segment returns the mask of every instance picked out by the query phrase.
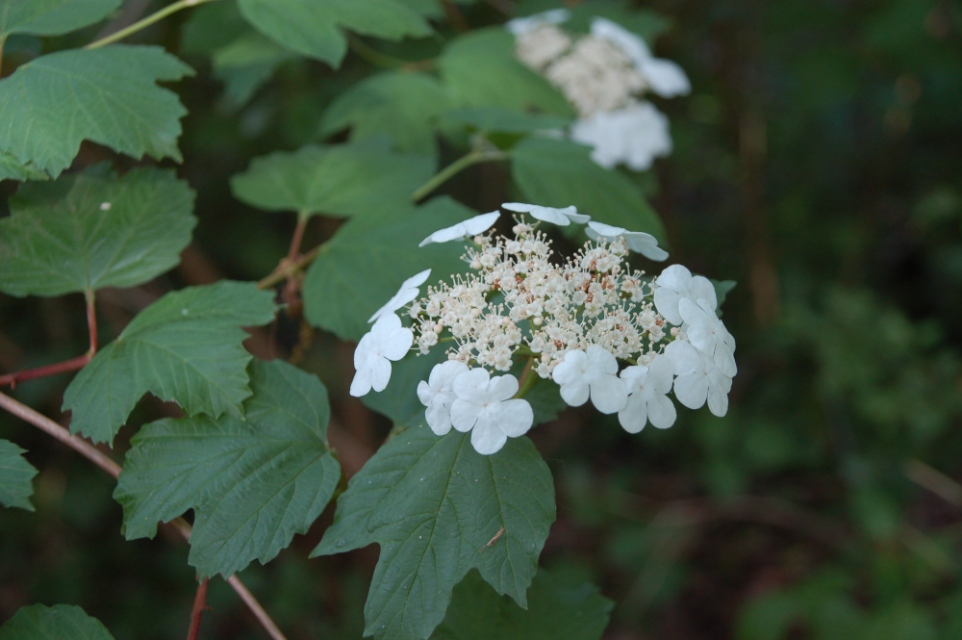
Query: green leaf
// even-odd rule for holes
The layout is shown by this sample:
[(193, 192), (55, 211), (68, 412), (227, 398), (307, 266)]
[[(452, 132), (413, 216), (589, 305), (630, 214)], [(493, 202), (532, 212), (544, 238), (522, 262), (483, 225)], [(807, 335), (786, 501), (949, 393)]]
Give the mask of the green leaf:
[(306, 56), (316, 58), (337, 68), (346, 53), (347, 43), (342, 29), (349, 29), (360, 34), (395, 40), (408, 36), (424, 36), (431, 33), (431, 28), (420, 15), (396, 0), (326, 0), (322, 3), (315, 0), (237, 0), (244, 18), (256, 28), (279, 44)]
[(115, 341), (103, 349), (78, 374), (65, 391), (63, 409), (72, 411), (71, 432), (85, 435), (95, 441), (111, 441), (139, 399), (148, 391), (163, 400), (176, 402), (190, 415), (203, 413), (216, 418), (226, 413), (236, 417), (242, 417), (242, 402), (251, 395), (246, 367), (251, 357), (241, 344), (248, 336), (240, 327), (264, 324), (272, 320), (275, 309), (270, 291), (257, 291), (255, 283), (222, 282), (212, 285), (189, 288), (168, 294), (145, 309), (132, 321)]
[(496, 132), (521, 134), (565, 128), (571, 123), (571, 119), (562, 117), (528, 113), (521, 111), (500, 107), (474, 107), (460, 109), (446, 113), (443, 118), (445, 124), (453, 124), (486, 133)]
[(541, 137), (527, 137), (512, 150), (512, 175), (526, 201), (552, 207), (577, 206), (579, 210), (604, 223), (651, 234), (663, 242), (665, 238), (664, 228), (658, 216), (644, 198), (639, 189), (620, 173), (604, 169), (591, 161), (589, 148), (571, 142)]
[(37, 470), (22, 457), (23, 449), (6, 440), (0, 440), (0, 504), (9, 507), (18, 507), (30, 511), (35, 511), (29, 499), (33, 492), (32, 483), (33, 477), (37, 474)]
[(80, 607), (60, 604), (50, 607), (38, 604), (21, 608), (0, 629), (0, 640), (63, 640), (67, 639), (98, 640), (113, 640), (113, 637), (101, 622), (87, 615)]
[(45, 36), (61, 35), (101, 21), (121, 4), (121, 0), (0, 0), (0, 43), (10, 34), (31, 34)]
[(438, 81), (427, 74), (390, 71), (372, 76), (358, 83), (338, 96), (324, 113), (320, 128), (320, 135), (327, 136), (350, 126), (352, 140), (362, 140), (386, 134), (392, 138), (395, 148), (399, 150), (432, 155), (436, 153), (434, 130), (435, 119), (447, 108), (447, 95)]
[(428, 156), (395, 153), (389, 150), (389, 140), (381, 138), (354, 144), (325, 146), (308, 145), (294, 152), (279, 152), (253, 160), (247, 172), (232, 177), (231, 187), (236, 198), (259, 208), (274, 211), (296, 211), (301, 215), (364, 216), (396, 204), (409, 202), (412, 192), (432, 176), (435, 162)]
[(423, 290), (429, 285), (464, 271), (464, 263), (459, 259), (465, 250), (462, 243), (431, 244), (419, 248), (419, 243), (433, 232), (472, 217), (476, 212), (446, 197), (441, 197), (419, 207), (408, 205), (398, 208), (380, 206), (376, 213), (350, 221), (325, 245), (307, 273), (303, 287), (305, 316), (312, 325), (331, 331), (344, 340), (357, 340), (371, 329), (367, 319), (391, 298), (404, 280), (427, 268), (433, 269), (431, 275)]
[(234, 574), (256, 559), (265, 564), (290, 544), (295, 533), (304, 533), (329, 502), (340, 478), (340, 467), (327, 446), (327, 428), (330, 412), (326, 390), (317, 378), (277, 359), (253, 364), (251, 376), (252, 395), (245, 403), (246, 421), (228, 415), (216, 420), (206, 417), (162, 420), (146, 425), (134, 438), (114, 495), (123, 508), (126, 539), (155, 536), (158, 521), (169, 521), (190, 509), (196, 509), (189, 560), (202, 576)]
[(19, 181), (32, 180), (46, 180), (50, 178), (45, 172), (37, 170), (31, 163), (22, 163), (16, 159), (13, 155), (4, 151), (0, 151), (0, 180), (10, 179)]
[(514, 36), (502, 28), (493, 27), (474, 31), (454, 39), (444, 51), (438, 62), (441, 75), (456, 104), (466, 106), (497, 106), (517, 110), (535, 108), (563, 116), (573, 116), (574, 112), (563, 96), (543, 78), (520, 63), (514, 55)]
[(456, 588), (444, 621), (432, 636), (431, 640), (543, 640), (599, 640), (606, 628), (613, 603), (599, 594), (597, 588), (589, 584), (572, 585), (562, 580), (542, 568), (535, 577), (527, 593), (528, 603), (527, 610), (521, 608), (504, 596), (500, 596), (484, 583), (479, 574), (472, 570)]
[(12, 154), (21, 163), (32, 162), (36, 169), (48, 172), (54, 177), (70, 165), (83, 140), (87, 139), (138, 159), (145, 154), (157, 159), (168, 157), (181, 160), (176, 142), (181, 132), (180, 119), (186, 112), (174, 93), (154, 85), (158, 81), (173, 81), (193, 73), (190, 68), (158, 47), (116, 45), (94, 50), (71, 50), (45, 55), (21, 66), (10, 76), (0, 82), (0, 151)]
[(366, 635), (390, 639), (427, 638), (444, 617), (454, 586), (474, 567), (500, 593), (508, 595), (525, 608), (527, 588), (537, 569), (537, 559), (556, 514), (551, 474), (528, 437), (510, 439), (502, 450), (492, 456), (480, 456), (470, 444), (470, 435), (452, 432), (440, 438), (422, 423), (404, 430), (389, 440), (351, 480), (346, 492), (340, 497), (333, 523), (311, 556), (344, 552), (378, 542), (382, 548), (365, 607)]
[(146, 282), (179, 263), (179, 255), (189, 242), (196, 220), (193, 214), (194, 192), (170, 170), (136, 168), (120, 178), (96, 169), (84, 174), (65, 176), (50, 185), (29, 184), (22, 187), (10, 204), (12, 215), (0, 221), (0, 290), (18, 296), (32, 295), (55, 296), (70, 292), (92, 291), (105, 287), (129, 287)]
[(212, 60), (212, 65), (214, 76), (225, 83), (226, 95), (231, 106), (238, 107), (246, 103), (261, 86), (270, 80), (277, 68), (285, 62), (295, 58), (294, 54), (258, 33), (251, 33), (215, 51)]

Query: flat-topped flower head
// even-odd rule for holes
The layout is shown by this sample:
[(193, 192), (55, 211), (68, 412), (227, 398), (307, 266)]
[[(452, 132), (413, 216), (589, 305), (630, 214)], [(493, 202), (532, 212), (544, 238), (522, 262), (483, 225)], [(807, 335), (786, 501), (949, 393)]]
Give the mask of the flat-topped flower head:
[(635, 232), (596, 221), (589, 221), (586, 233), (590, 239), (603, 239), (609, 241), (622, 238), (629, 249), (655, 261), (662, 261), (668, 258), (668, 253), (659, 247), (656, 239), (649, 234), (642, 232)]
[(512, 399), (519, 387), (517, 379), (511, 375), (491, 377), (484, 369), (476, 368), (460, 374), (453, 380), (453, 390), (456, 397), (451, 406), (450, 415), (454, 428), (462, 432), (471, 431), (471, 443), (478, 452), (485, 455), (493, 454), (501, 449), (509, 437), (518, 437), (525, 434), (533, 425), (533, 411), (529, 403), (522, 399)]
[(667, 98), (690, 93), (691, 89), (690, 83), (684, 71), (675, 63), (668, 60), (654, 58), (643, 39), (613, 22), (604, 18), (597, 17), (592, 20), (591, 34), (609, 41), (618, 46), (629, 57), (654, 93)]
[(639, 433), (649, 420), (653, 426), (663, 429), (671, 426), (676, 421), (676, 408), (667, 395), (672, 389), (674, 366), (672, 360), (664, 355), (656, 355), (648, 366), (629, 366), (621, 372), (620, 377), (626, 382), (629, 394), (626, 406), (618, 413), (619, 423), (628, 433)]
[(627, 388), (623, 381), (617, 377), (618, 365), (616, 358), (608, 351), (597, 345), (590, 345), (586, 351), (574, 350), (567, 352), (563, 361), (556, 366), (553, 373), (554, 380), (561, 386), (560, 393), (565, 402), (571, 406), (582, 406), (590, 397), (594, 406), (602, 413), (607, 414), (618, 412), (624, 408), (627, 398)]
[(717, 306), (717, 297), (714, 287), (708, 279), (702, 276), (693, 276), (685, 266), (675, 264), (665, 268), (655, 280), (654, 302), (658, 312), (674, 325), (681, 325), (683, 320), (679, 311), (679, 303), (681, 299), (686, 298), (696, 302), (701, 299), (705, 300), (710, 309), (715, 310)]
[(384, 305), (369, 318), (368, 323), (374, 322), (385, 314), (393, 312), (414, 300), (418, 296), (420, 291), (419, 287), (425, 282), (430, 275), (432, 269), (427, 269), (409, 278), (404, 281), (395, 295)]
[(501, 207), (507, 210), (520, 213), (526, 213), (538, 220), (552, 223), (559, 226), (567, 226), (572, 222), (583, 224), (590, 220), (590, 216), (578, 213), (576, 206), (570, 206), (563, 208), (558, 208), (546, 207), (538, 205), (521, 203), (503, 203)]
[(350, 387), (350, 395), (357, 397), (364, 396), (371, 390), (379, 392), (386, 388), (391, 376), (391, 361), (397, 361), (404, 357), (412, 346), (414, 337), (411, 330), (402, 326), (400, 318), (391, 312), (381, 316), (374, 324), (370, 332), (362, 337), (354, 353), (354, 363), (356, 371)]
[(456, 378), (469, 370), (468, 366), (462, 362), (449, 360), (433, 367), (427, 382), (420, 381), (417, 391), (419, 399), (427, 408), (425, 414), (426, 420), (430, 428), (438, 435), (444, 435), (449, 432), (452, 426), (450, 412), (451, 406), (456, 398), (453, 389), (453, 383)]
[(431, 243), (443, 243), (462, 239), (475, 236), (484, 232), (491, 228), (496, 222), (500, 215), (500, 211), (495, 211), (478, 215), (452, 226), (444, 228), (433, 233), (418, 244), (421, 247)]

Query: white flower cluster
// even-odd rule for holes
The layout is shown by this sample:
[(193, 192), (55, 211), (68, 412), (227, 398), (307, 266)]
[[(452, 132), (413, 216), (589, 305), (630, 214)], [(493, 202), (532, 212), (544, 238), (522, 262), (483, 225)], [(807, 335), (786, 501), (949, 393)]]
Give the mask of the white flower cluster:
[(521, 61), (557, 86), (581, 115), (570, 131), (573, 140), (593, 147), (592, 159), (600, 165), (610, 169), (621, 162), (637, 171), (648, 169), (655, 157), (670, 154), (672, 147), (667, 118), (650, 103), (639, 98), (647, 90), (665, 98), (690, 93), (690, 84), (683, 70), (675, 62), (654, 58), (643, 40), (610, 20), (598, 17), (592, 21), (590, 33), (576, 39), (559, 26), (569, 18), (568, 10), (558, 9), (510, 21), (505, 25), (516, 37), (516, 54)]
[[(560, 209), (508, 202), (502, 208), (558, 225), (587, 224), (588, 243), (573, 257), (561, 262), (553, 254), (550, 240), (519, 214), (510, 239), (490, 231), (500, 214), (496, 210), (431, 234), (422, 244), (471, 238), (465, 257), (470, 273), (427, 288), (427, 295), (417, 298), (419, 286), (426, 282), (430, 272), (422, 272), (404, 282), (399, 292), (371, 318), (377, 322), (359, 343), (355, 355), (356, 374), (350, 392), (356, 396), (385, 389), (390, 377), (391, 364), (413, 350), (426, 355), (439, 343), (449, 343), (446, 362), (437, 365), (417, 389), (429, 426), (440, 436), (453, 429), (471, 433), (471, 444), (482, 454), (495, 453), (512, 437), (523, 435), (533, 424), (533, 410), (522, 396), (539, 377), (559, 384), (561, 397), (570, 406), (581, 406), (589, 400), (603, 414), (617, 414), (621, 426), (635, 434), (649, 422), (662, 429), (673, 425), (677, 410), (668, 395), (672, 390), (679, 403), (694, 410), (707, 403), (714, 415), (725, 416), (735, 365), (735, 341), (716, 314), (717, 301), (713, 284), (680, 265), (671, 265), (651, 280), (625, 262), (630, 250), (657, 261), (668, 258), (652, 236), (592, 221), (573, 207)], [(407, 304), (411, 328), (406, 328), (394, 312)], [(521, 382), (507, 371), (519, 362), (527, 362)]]

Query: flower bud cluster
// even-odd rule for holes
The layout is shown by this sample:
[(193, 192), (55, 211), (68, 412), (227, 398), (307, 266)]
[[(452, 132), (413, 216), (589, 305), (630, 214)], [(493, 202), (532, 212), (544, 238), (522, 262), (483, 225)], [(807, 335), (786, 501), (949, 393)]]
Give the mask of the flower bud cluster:
[[(563, 260), (553, 254), (551, 239), (520, 215), (509, 238), (478, 226), (492, 227), (497, 211), (433, 233), (425, 242), (464, 239), (477, 231), (463, 257), (469, 266), (469, 273), (427, 287), (426, 296), (411, 296), (412, 282), (426, 282), (425, 271), (407, 280), (394, 298), (381, 309), (376, 326), (360, 343), (354, 358), (359, 370), (351, 390), (384, 389), (384, 369), (410, 348), (423, 355), (446, 343), (447, 361), (435, 367), (428, 381), (421, 381), (418, 391), (429, 426), (440, 436), (453, 429), (472, 432), (472, 443), (479, 452), (489, 454), (501, 449), (507, 438), (522, 435), (533, 425), (532, 407), (518, 395), (521, 384), (509, 371), (517, 362), (526, 361), (525, 386), (535, 382), (535, 377), (559, 384), (561, 397), (572, 407), (589, 401), (602, 413), (617, 414), (621, 425), (632, 434), (649, 422), (663, 429), (674, 423), (677, 410), (667, 395), (671, 390), (682, 405), (697, 409), (707, 402), (712, 413), (724, 416), (735, 367), (734, 340), (716, 314), (717, 300), (710, 281), (674, 264), (653, 279), (626, 263), (630, 249), (661, 260), (667, 256), (652, 236), (594, 222), (571, 207), (562, 210), (510, 202), (502, 207), (560, 225), (587, 221), (590, 240), (573, 256)], [(408, 329), (393, 312), (408, 303)]]

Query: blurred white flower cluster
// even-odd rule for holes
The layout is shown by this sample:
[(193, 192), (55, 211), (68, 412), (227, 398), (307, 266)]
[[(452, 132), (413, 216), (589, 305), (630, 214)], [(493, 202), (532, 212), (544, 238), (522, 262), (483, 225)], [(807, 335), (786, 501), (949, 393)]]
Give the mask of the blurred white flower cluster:
[[(407, 279), (398, 293), (371, 319), (378, 321), (357, 346), (352, 396), (386, 388), (392, 364), (412, 350), (424, 354), (445, 343), (448, 360), (434, 367), (428, 380), (420, 383), (417, 396), (426, 407), (426, 423), (440, 436), (453, 429), (470, 433), (473, 446), (482, 454), (495, 453), (512, 437), (523, 435), (533, 424), (533, 410), (523, 396), (538, 379), (554, 381), (568, 406), (581, 406), (589, 400), (603, 414), (617, 414), (621, 426), (635, 434), (649, 422), (662, 429), (673, 425), (677, 413), (669, 392), (685, 407), (696, 409), (707, 403), (713, 414), (724, 416), (735, 368), (735, 341), (716, 314), (717, 301), (713, 284), (680, 265), (669, 266), (653, 279), (632, 268), (625, 261), (631, 250), (658, 261), (668, 258), (653, 236), (592, 221), (573, 207), (561, 209), (508, 202), (501, 207), (516, 213), (512, 237), (501, 236), (490, 230), (500, 214), (495, 210), (434, 233), (421, 244), (471, 239), (464, 257), (470, 273), (430, 286), (422, 298), (411, 292), (427, 281), (428, 271)], [(576, 255), (563, 261), (553, 254), (549, 238), (537, 229), (539, 220), (559, 225), (586, 224), (589, 240)], [(409, 329), (394, 311), (408, 305)], [(523, 365), (522, 381), (507, 372)]]
[(558, 9), (507, 22), (506, 28), (516, 36), (516, 54), (521, 61), (557, 86), (576, 109), (580, 117), (570, 131), (571, 139), (593, 147), (592, 159), (600, 165), (610, 169), (620, 163), (638, 171), (649, 168), (654, 158), (670, 154), (672, 147), (667, 118), (650, 103), (640, 98), (648, 90), (664, 98), (690, 93), (690, 84), (683, 70), (673, 62), (653, 57), (644, 40), (610, 20), (599, 17), (593, 19), (589, 35), (574, 37), (560, 27), (570, 16), (566, 9)]

